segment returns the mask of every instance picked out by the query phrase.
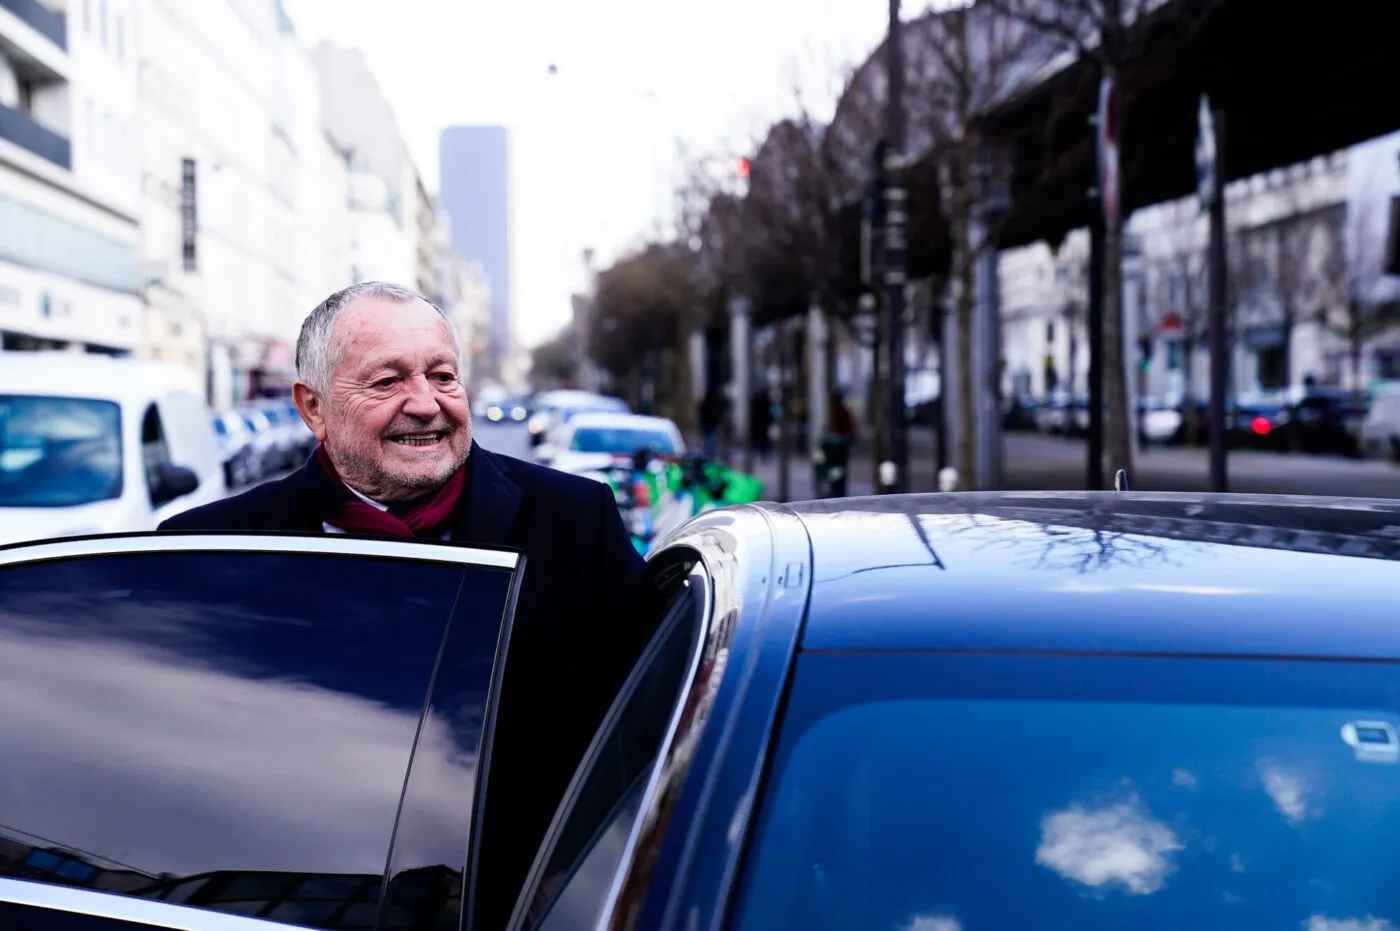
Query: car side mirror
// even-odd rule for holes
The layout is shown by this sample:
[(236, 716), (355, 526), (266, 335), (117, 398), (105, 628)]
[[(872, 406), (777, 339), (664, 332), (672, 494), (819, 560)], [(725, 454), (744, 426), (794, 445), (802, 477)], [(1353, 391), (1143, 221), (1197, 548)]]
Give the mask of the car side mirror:
[(195, 472), (185, 467), (166, 463), (160, 466), (158, 472), (156, 486), (153, 490), (153, 502), (158, 506), (194, 492), (200, 485), (199, 479)]

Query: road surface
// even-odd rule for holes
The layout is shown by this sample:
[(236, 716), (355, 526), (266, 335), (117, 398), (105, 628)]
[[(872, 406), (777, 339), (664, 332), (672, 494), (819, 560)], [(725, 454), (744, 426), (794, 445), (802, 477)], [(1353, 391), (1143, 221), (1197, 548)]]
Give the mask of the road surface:
[[(1230, 491), (1268, 494), (1345, 495), (1359, 497), (1400, 498), (1400, 467), (1381, 460), (1358, 461), (1341, 457), (1231, 450), (1227, 462)], [(1007, 433), (1004, 438), (1004, 490), (1083, 490), (1086, 482), (1086, 447), (1082, 440), (1023, 433)], [(1208, 490), (1208, 461), (1205, 449), (1153, 448), (1142, 454), (1128, 479), (1131, 490), (1204, 492)], [(910, 433), (911, 491), (937, 491), (935, 452), (931, 430), (916, 429)], [(813, 469), (807, 456), (791, 456), (789, 501), (805, 500), (813, 495)], [(858, 450), (851, 463), (848, 494), (870, 494), (874, 486), (873, 465), (869, 450)], [(765, 482), (765, 497), (776, 501), (779, 495), (779, 469), (777, 456), (756, 464), (754, 472)]]

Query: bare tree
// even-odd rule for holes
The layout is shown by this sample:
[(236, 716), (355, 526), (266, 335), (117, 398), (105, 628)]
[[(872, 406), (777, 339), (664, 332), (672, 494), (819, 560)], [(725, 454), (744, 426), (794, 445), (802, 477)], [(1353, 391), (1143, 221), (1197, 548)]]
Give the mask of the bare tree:
[(1158, 325), (1168, 324), (1178, 333), (1183, 379), (1182, 405), (1185, 441), (1190, 446), (1198, 441), (1194, 368), (1198, 347), (1204, 344), (1208, 334), (1207, 239), (1204, 222), (1194, 214), (1179, 219), (1164, 238), (1165, 252), (1155, 264), (1156, 287), (1154, 293)]
[(1346, 219), (1346, 237), (1337, 237), (1338, 244), (1328, 257), (1328, 268), (1344, 285), (1344, 290), (1322, 319), (1325, 328), (1342, 338), (1347, 346), (1353, 389), (1362, 391), (1362, 371), (1365, 348), (1376, 338), (1400, 326), (1400, 295), (1386, 283), (1383, 271), (1386, 231), (1383, 217), (1389, 210), (1388, 198), (1363, 195)]
[[(1176, 27), (1189, 33), (1204, 15), (1180, 0), (986, 0), (1009, 15), (1028, 24), (1058, 44), (1062, 50), (1075, 53), (1079, 59), (1097, 62), (1103, 77), (1114, 84), (1111, 120), (1115, 126), (1123, 127), (1124, 101), (1132, 97), (1132, 67), (1141, 57), (1154, 37), (1147, 28), (1134, 28), (1150, 14), (1176, 14)], [(1123, 261), (1123, 217), (1105, 226), (1103, 291), (1105, 399), (1105, 452), (1108, 457), (1108, 471), (1132, 468), (1132, 446), (1129, 427), (1126, 369), (1124, 356)], [(1124, 148), (1120, 176), (1127, 177), (1131, 160), (1153, 157), (1140, 146), (1136, 151)]]
[(1037, 31), (987, 2), (960, 6), (937, 5), (910, 28), (910, 123), (916, 147), (925, 147), (941, 165), (941, 208), (949, 226), (952, 249), (953, 308), (957, 323), (958, 389), (959, 394), (957, 468), (967, 489), (975, 483), (976, 366), (973, 362), (977, 263), (997, 245), (996, 221), (982, 210), (982, 201), (992, 195), (1002, 165), (989, 141), (978, 132), (978, 117), (1024, 85), (1049, 58), (1052, 48)]
[(578, 376), (578, 354), (576, 350), (577, 335), (572, 324), (564, 327), (556, 336), (536, 347), (532, 353), (531, 380), (536, 390), (545, 390), (572, 384)]

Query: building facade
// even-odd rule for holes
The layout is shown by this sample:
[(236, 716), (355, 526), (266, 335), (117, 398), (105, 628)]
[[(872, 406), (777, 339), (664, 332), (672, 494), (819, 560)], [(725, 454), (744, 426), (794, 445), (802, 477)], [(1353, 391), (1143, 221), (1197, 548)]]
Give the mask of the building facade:
[(330, 290), (348, 283), (348, 266), (329, 257), (346, 251), (340, 241), (345, 232), (329, 202), (344, 202), (344, 172), (335, 172), (344, 160), (323, 134), (319, 74), (279, 3), (262, 0), (142, 0), (143, 246), (142, 278), (148, 309), (143, 355), (183, 362), (206, 373), (213, 407), (226, 408), (256, 397), (286, 393), (292, 376), (292, 348), (302, 319)]
[[(450, 218), (455, 251), (463, 258), (480, 262), (489, 279), (491, 307), (486, 356), (487, 362), (498, 366), (516, 357), (512, 318), (512, 262), (511, 159), (509, 131), (503, 126), (457, 126), (444, 129), (440, 138), (440, 202)], [(507, 373), (503, 368), (492, 374), (505, 381)], [(523, 371), (510, 377), (523, 378)], [(512, 372), (519, 367), (511, 363)]]
[[(1227, 305), (1231, 392), (1238, 396), (1315, 384), (1350, 388), (1400, 376), (1400, 289), (1379, 270), (1389, 199), (1400, 187), (1395, 156), (1400, 140), (1398, 136), (1233, 183), (1227, 187), (1228, 254)], [(1141, 394), (1169, 398), (1207, 396), (1209, 381), (1207, 222), (1194, 196), (1141, 209), (1129, 221), (1128, 234), (1138, 251), (1124, 267), (1124, 299), (1127, 358), (1135, 373), (1131, 383)], [(1044, 397), (1059, 388), (1085, 394), (1087, 370), (1088, 236), (1078, 229), (1054, 252), (1043, 242), (1000, 255), (1005, 372), (1003, 391)], [(1380, 145), (1385, 183), (1359, 181), (1358, 151)]]
[(416, 289), (427, 283), (432, 292), (431, 204), (424, 208), (425, 191), (399, 130), (396, 117), (360, 51), (324, 43), (312, 53), (320, 77), (325, 132), (347, 159), (348, 181), (347, 195), (351, 272), (353, 281), (381, 280)]
[(125, 354), (135, 352), (142, 339), (143, 309), (138, 287), (139, 185), (138, 9), (135, 0), (70, 0), (66, 2), (7, 3), (0, 7), (0, 349), (61, 349)]

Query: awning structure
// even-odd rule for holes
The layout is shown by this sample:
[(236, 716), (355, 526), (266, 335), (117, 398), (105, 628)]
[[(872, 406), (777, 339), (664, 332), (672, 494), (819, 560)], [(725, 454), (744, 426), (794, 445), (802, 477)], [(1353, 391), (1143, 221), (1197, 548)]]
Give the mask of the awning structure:
[[(1149, 31), (1137, 44), (1145, 50), (1123, 72), (1122, 198), (1127, 211), (1192, 194), (1196, 190), (1195, 145), (1198, 105), (1203, 92), (1226, 114), (1224, 160), (1227, 180), (1238, 180), (1346, 148), (1400, 128), (1400, 94), (1394, 93), (1397, 39), (1400, 35), (1400, 3), (1371, 0), (1333, 0), (1322, 7), (1265, 0), (1173, 0), (1136, 28)], [(1044, 240), (1054, 243), (1088, 222), (1088, 192), (1095, 182), (1095, 157), (1090, 116), (1097, 102), (1099, 70), (1094, 61), (1081, 60), (986, 117), (988, 133), (1006, 141), (1014, 153), (1011, 214), (1000, 235), (1003, 249)]]

